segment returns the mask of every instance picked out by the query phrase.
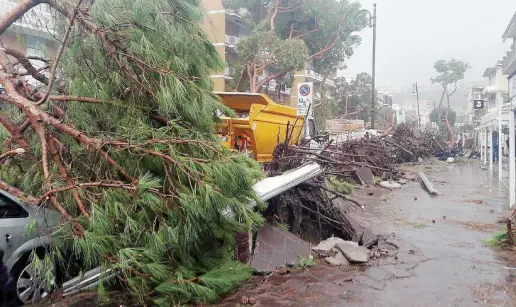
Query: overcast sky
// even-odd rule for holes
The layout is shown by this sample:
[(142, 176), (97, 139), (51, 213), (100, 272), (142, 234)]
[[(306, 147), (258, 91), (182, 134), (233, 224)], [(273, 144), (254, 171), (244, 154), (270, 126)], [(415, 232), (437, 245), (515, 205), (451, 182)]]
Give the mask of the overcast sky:
[[(472, 67), (466, 75), (465, 81), (481, 81), (484, 70), (488, 67), (494, 66), (497, 60), (501, 59), (510, 46), (510, 41), (504, 44), (501, 37), (516, 9), (516, 0), (377, 0), (377, 60), (376, 69), (378, 86), (409, 87), (416, 81), (422, 84), (430, 83), (429, 78), (434, 75), (433, 63), (440, 59), (456, 58), (467, 61)], [(361, 31), (362, 43), (348, 62), (348, 69), (340, 74), (347, 76), (354, 76), (361, 71), (371, 72), (372, 50), (372, 30), (368, 28)], [(359, 0), (363, 7), (372, 11), (373, 0)]]

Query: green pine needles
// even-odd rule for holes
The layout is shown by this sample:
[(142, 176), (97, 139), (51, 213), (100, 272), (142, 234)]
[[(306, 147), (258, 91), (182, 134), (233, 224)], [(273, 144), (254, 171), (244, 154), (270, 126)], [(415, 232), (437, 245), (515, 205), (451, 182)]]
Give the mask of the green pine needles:
[[(45, 84), (40, 92), (21, 92), (6, 79), (0, 80), (7, 85), (8, 105), (0, 111), (0, 116), (9, 119), (18, 127), (27, 121), (31, 124), (24, 130), (0, 129), (2, 152), (24, 146), (22, 139), (29, 143), (25, 154), (14, 156), (0, 166), (0, 177), (8, 184), (41, 199), (38, 204), (60, 210), (65, 218), (53, 234), (54, 241), (53, 258), (62, 265), (67, 264), (64, 254), (72, 251), (84, 261), (84, 270), (100, 266), (121, 269), (120, 282), (140, 303), (163, 306), (193, 302), (206, 302), (215, 300), (251, 276), (251, 268), (235, 261), (233, 253), (236, 233), (255, 229), (262, 221), (261, 216), (249, 209), (248, 202), (256, 198), (252, 186), (262, 175), (258, 164), (245, 156), (232, 153), (218, 143), (213, 127), (217, 120), (215, 110), (226, 110), (212, 92), (210, 74), (223, 67), (214, 47), (205, 37), (200, 26), (204, 14), (198, 0), (95, 0), (93, 5), (82, 3), (59, 66), (58, 84), (65, 84), (65, 92), (58, 86), (53, 87), (49, 103), (34, 108), (38, 112), (22, 107), (37, 102), (45, 91)], [(74, 14), (75, 2), (68, 0), (48, 0), (49, 5), (64, 16), (65, 26)], [(21, 132), (21, 138), (14, 138), (13, 132)]]

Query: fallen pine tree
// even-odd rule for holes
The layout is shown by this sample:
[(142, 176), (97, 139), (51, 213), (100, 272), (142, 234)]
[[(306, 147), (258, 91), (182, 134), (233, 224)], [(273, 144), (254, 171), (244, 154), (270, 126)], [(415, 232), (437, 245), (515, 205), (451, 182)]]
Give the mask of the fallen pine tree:
[[(71, 250), (81, 259), (85, 269), (101, 266), (115, 268), (122, 272), (118, 282), (133, 295), (139, 303), (166, 306), (188, 302), (202, 302), (214, 300), (250, 276), (251, 270), (233, 259), (235, 233), (248, 231), (258, 226), (263, 219), (248, 207), (249, 200), (256, 198), (251, 186), (262, 174), (257, 164), (249, 158), (231, 153), (219, 144), (212, 130), (217, 109), (231, 114), (212, 93), (210, 73), (223, 68), (214, 46), (205, 38), (200, 26), (203, 14), (198, 1), (180, 0), (23, 0), (0, 20), (0, 35), (32, 9), (43, 6), (55, 16), (53, 34), (60, 37), (61, 44), (54, 59), (40, 59), (49, 65), (37, 70), (25, 53), (6, 44), (0, 51), (0, 82), (6, 90), (0, 96), (0, 155), (0, 188), (36, 206), (49, 207), (61, 213), (62, 221), (51, 234), (54, 240), (48, 257), (64, 267), (69, 263), (63, 256)], [(25, 75), (31, 76), (39, 85), (30, 85)], [(30, 225), (35, 230), (45, 225)]]

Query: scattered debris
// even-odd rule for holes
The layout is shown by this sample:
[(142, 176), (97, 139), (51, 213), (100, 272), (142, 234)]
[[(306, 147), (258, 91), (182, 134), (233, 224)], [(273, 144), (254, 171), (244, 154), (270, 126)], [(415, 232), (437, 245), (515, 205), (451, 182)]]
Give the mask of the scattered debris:
[(428, 191), (432, 194), (437, 195), (438, 193), (438, 192), (430, 181), (427, 177), (425, 173), (423, 172), (419, 172), (418, 174), (421, 179), (423, 183), (426, 187)]
[(321, 242), (318, 245), (312, 248), (312, 251), (318, 254), (319, 256), (324, 257), (329, 257), (333, 256), (336, 252), (334, 248), (337, 243), (346, 242), (343, 239), (335, 237), (331, 237)]
[(345, 256), (344, 256), (342, 252), (338, 251), (334, 256), (324, 258), (324, 261), (333, 266), (349, 266), (349, 263)]
[(241, 303), (244, 305), (254, 305), (256, 303), (256, 299), (252, 297), (243, 296), (241, 299)]
[(408, 183), (408, 180), (401, 178), (403, 179), (399, 179), (397, 182), (400, 184), (404, 185)]
[(402, 187), (401, 184), (395, 182), (389, 181), (382, 181), (381, 183), (380, 181), (380, 186), (384, 188), (392, 190), (395, 189), (400, 189)]

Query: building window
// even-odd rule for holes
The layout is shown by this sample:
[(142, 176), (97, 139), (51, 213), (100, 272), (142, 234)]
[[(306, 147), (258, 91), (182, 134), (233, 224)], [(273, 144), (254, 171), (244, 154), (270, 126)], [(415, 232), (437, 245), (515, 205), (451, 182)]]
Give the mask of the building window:
[(38, 37), (29, 35), (27, 38), (27, 56), (44, 57), (45, 43), (45, 39)]

